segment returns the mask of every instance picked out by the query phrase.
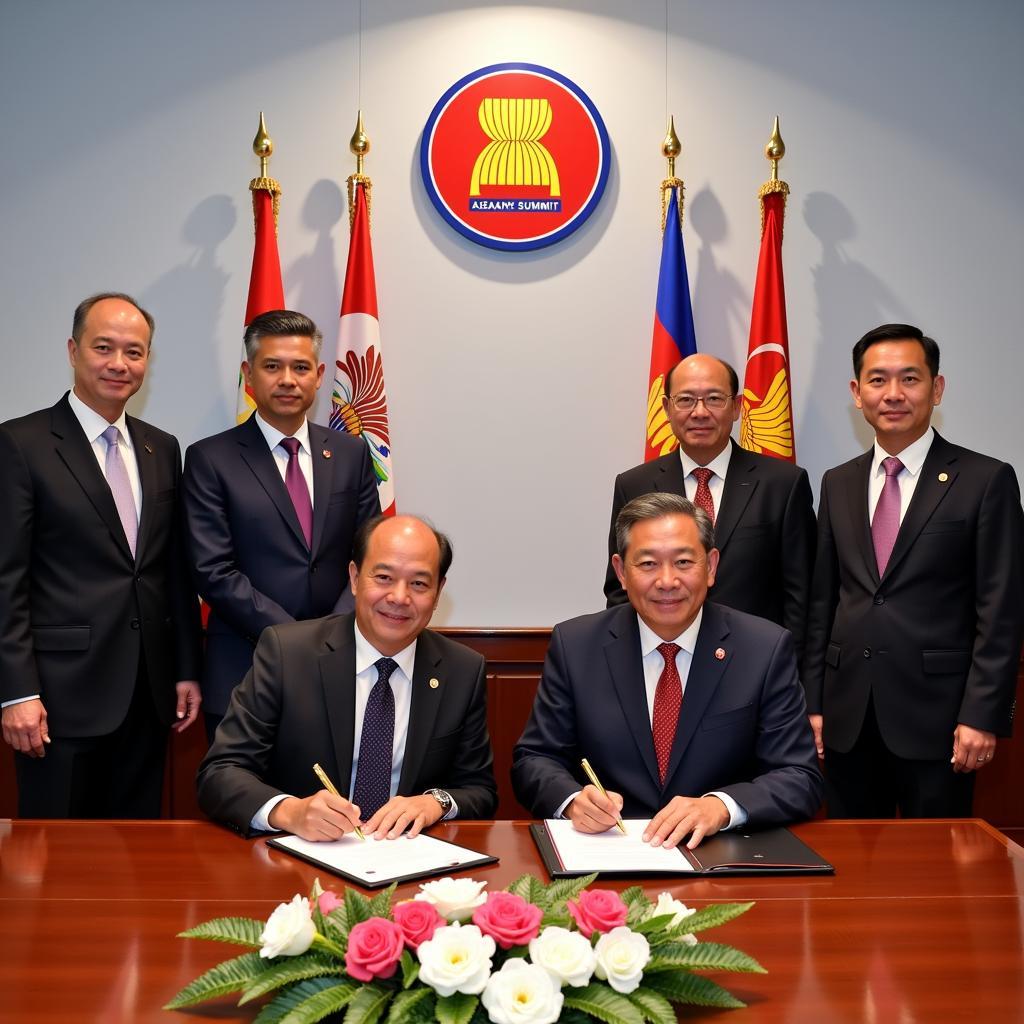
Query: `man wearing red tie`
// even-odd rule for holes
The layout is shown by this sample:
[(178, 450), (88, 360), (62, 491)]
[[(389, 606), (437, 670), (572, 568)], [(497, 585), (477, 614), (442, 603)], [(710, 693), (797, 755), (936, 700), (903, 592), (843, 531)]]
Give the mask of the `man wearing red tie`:
[[(556, 625), (531, 716), (513, 754), (512, 782), (518, 799), (538, 817), (567, 816), (581, 832), (601, 832), (613, 826), (619, 815), (653, 819), (645, 838), (654, 845), (676, 845), (688, 835), (690, 848), (722, 828), (779, 824), (812, 817), (820, 802), (822, 784), (805, 709), (791, 633), (771, 622), (706, 601), (720, 561), (708, 513), (676, 494), (646, 494), (627, 503), (616, 518), (617, 550), (612, 562), (630, 603)], [(579, 762), (586, 757), (608, 792), (587, 783)]]
[(817, 550), (803, 678), (819, 755), (824, 757), (828, 810), (837, 817), (956, 817), (971, 815), (974, 773), (992, 763), (999, 736), (1009, 736), (1024, 622), (1024, 519), (1016, 477), (1010, 465), (946, 442), (929, 424), (944, 391), (937, 343), (912, 325), (887, 324), (868, 332), (853, 348), (852, 398), (876, 433), (872, 449), (825, 474), (822, 481)]

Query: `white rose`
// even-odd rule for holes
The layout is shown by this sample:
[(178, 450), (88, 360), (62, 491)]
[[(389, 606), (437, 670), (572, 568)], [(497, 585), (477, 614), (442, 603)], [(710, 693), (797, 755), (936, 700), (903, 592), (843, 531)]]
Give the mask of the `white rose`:
[(491, 973), (491, 959), (495, 951), (495, 942), (491, 937), (483, 935), (478, 926), (454, 924), (438, 928), (431, 939), (421, 943), (417, 950), (420, 967), (419, 978), (442, 996), (449, 996), (456, 992), (467, 994), (481, 994)]
[(478, 882), (468, 878), (457, 878), (448, 877), (420, 885), (420, 892), (414, 899), (432, 902), (440, 914), (450, 921), (463, 921), (469, 919), (475, 909), (486, 901), (486, 896), (483, 892), (487, 882)]
[(481, 996), (481, 1000), (492, 1024), (555, 1024), (559, 1018), (563, 1003), (563, 998), (558, 981), (537, 964), (530, 964), (519, 958), (514, 958), (506, 961), (501, 970), (491, 975)]
[(315, 933), (308, 899), (296, 894), (290, 903), (282, 903), (271, 914), (260, 937), (261, 946), (260, 957), (271, 958), (281, 955), (295, 956), (306, 952), (312, 943)]
[[(680, 901), (673, 898), (666, 892), (662, 892), (648, 917), (654, 917), (672, 914), (672, 919), (669, 925), (670, 928), (675, 928), (686, 918), (696, 913), (696, 908), (689, 908)], [(685, 934), (677, 937), (679, 941), (693, 945), (698, 941), (694, 934)]]
[(650, 958), (650, 949), (648, 941), (644, 935), (631, 931), (628, 927), (620, 926), (601, 936), (594, 949), (597, 963), (595, 972), (597, 977), (608, 982), (615, 991), (625, 994), (632, 992), (638, 987), (643, 975), (643, 970)]
[(589, 983), (597, 961), (590, 941), (581, 934), (561, 927), (552, 926), (546, 928), (529, 943), (529, 953), (531, 961), (548, 971), (559, 983), (579, 987)]

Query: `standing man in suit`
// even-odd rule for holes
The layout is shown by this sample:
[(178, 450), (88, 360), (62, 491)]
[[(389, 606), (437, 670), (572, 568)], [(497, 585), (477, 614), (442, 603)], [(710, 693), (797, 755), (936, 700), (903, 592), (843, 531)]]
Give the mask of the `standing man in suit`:
[[(556, 625), (531, 716), (513, 754), (512, 782), (518, 799), (538, 817), (568, 816), (580, 832), (602, 832), (613, 826), (618, 815), (653, 818), (644, 838), (653, 844), (674, 846), (690, 834), (689, 848), (721, 829), (746, 824), (756, 827), (809, 818), (820, 804), (822, 784), (806, 714), (791, 633), (765, 620), (705, 601), (720, 562), (708, 514), (679, 495), (650, 493), (626, 503), (616, 521), (617, 550), (612, 563), (630, 603)], [(582, 758), (588, 758), (608, 795), (587, 783), (579, 766)]]
[[(245, 835), (278, 828), (312, 841), (335, 839), (361, 825), (365, 832), (393, 839), (408, 829), (411, 835), (441, 819), (490, 817), (497, 803), (486, 717), (485, 661), (478, 653), (426, 629), (441, 593), (453, 553), (448, 539), (420, 520), (403, 516), (370, 520), (358, 530), (349, 569), (356, 613), (270, 627), (260, 638), (252, 669), (238, 688), (198, 774), (199, 805), (212, 817)], [(319, 762), (345, 797), (320, 788), (311, 768)]]
[(971, 814), (974, 773), (992, 762), (999, 736), (1009, 735), (1024, 622), (1024, 526), (1018, 485), (1012, 466), (947, 442), (929, 424), (944, 391), (937, 344), (913, 325), (891, 324), (872, 329), (853, 347), (853, 400), (875, 432), (875, 443), (868, 452), (826, 473), (822, 481), (817, 552), (803, 680), (819, 755), (824, 755), (828, 812), (837, 817), (892, 817), (898, 808), (903, 817), (963, 817)]
[(730, 439), (731, 426), (740, 416), (737, 372), (725, 362), (703, 353), (684, 358), (666, 377), (663, 405), (673, 432), (679, 442), (678, 450), (619, 474), (615, 481), (609, 537), (609, 561), (604, 591), (610, 607), (628, 600), (610, 560), (616, 552), (615, 523), (620, 510), (629, 500), (652, 491), (684, 496), (706, 511), (712, 519), (720, 561), (712, 596), (714, 602), (769, 619), (792, 632), (799, 658), (802, 652), (808, 596), (812, 570), (815, 524), (812, 493), (806, 472), (793, 464), (745, 450)]
[(182, 731), (196, 719), (200, 703), (198, 605), (189, 582), (177, 504), (181, 467), (176, 438), (124, 413), (126, 402), (142, 385), (151, 349), (154, 319), (126, 294), (105, 292), (85, 300), (77, 307), (67, 348), (75, 385), (55, 406), (0, 424), (0, 699), (4, 740), (14, 749), (21, 817), (148, 818), (159, 816), (168, 724)]
[(347, 597), (347, 567), (357, 526), (380, 512), (376, 481), (367, 447), (360, 439), (308, 422), (306, 415), (322, 382), (325, 366), (319, 361), (323, 337), (311, 319), (299, 313), (279, 309), (256, 316), (245, 330), (246, 360), (242, 367), (256, 403), (256, 412), (241, 425), (191, 445), (186, 452), (183, 487), (196, 587), (210, 608), (202, 682), (207, 731), (211, 740), (233, 690), (249, 669), (260, 633), (268, 626), (326, 615)]

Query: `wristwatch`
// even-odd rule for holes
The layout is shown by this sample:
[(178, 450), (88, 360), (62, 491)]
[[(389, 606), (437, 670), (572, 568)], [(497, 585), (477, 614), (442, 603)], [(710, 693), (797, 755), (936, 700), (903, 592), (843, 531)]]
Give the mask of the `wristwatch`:
[(439, 804), (441, 808), (441, 821), (447, 816), (451, 810), (453, 805), (453, 800), (449, 793), (441, 789), (434, 788), (426, 791), (424, 795), (428, 795), (434, 798)]

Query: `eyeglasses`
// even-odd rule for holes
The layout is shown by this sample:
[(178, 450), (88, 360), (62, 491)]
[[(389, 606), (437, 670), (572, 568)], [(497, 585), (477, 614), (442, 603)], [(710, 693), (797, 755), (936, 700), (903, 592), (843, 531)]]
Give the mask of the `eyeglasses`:
[(712, 393), (704, 396), (680, 393), (673, 396), (667, 396), (667, 400), (677, 412), (690, 412), (694, 410), (698, 403), (702, 402), (708, 412), (716, 412), (723, 411), (735, 396), (719, 393)]

